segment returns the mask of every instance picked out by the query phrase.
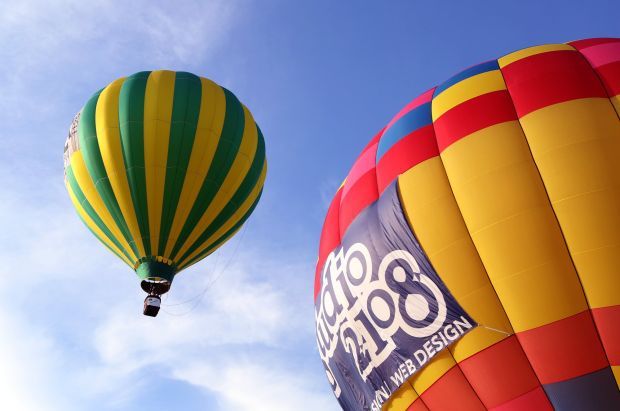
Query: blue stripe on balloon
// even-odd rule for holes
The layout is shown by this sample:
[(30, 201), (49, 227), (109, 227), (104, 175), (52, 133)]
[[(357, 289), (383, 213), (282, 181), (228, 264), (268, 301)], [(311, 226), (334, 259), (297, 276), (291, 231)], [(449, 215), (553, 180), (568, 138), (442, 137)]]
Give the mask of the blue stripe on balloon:
[(457, 74), (446, 81), (436, 88), (433, 97), (435, 97), (445, 90), (454, 85), (466, 79), (482, 73), (499, 69), (499, 65), (497, 60), (490, 61), (473, 66)]
[(384, 154), (395, 144), (404, 137), (419, 129), (432, 123), (431, 106), (431, 102), (428, 102), (413, 109), (398, 120), (389, 128), (384, 132), (379, 142), (377, 150), (377, 163)]
[(544, 385), (544, 389), (553, 405), (555, 409), (566, 411), (589, 410), (620, 410), (620, 393), (610, 367), (606, 367), (598, 371), (564, 381)]

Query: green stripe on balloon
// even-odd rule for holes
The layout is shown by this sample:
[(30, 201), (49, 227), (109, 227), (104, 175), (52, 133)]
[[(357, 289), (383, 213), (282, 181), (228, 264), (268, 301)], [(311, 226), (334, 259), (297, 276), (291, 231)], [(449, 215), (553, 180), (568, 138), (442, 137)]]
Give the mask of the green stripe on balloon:
[(100, 90), (87, 102), (83, 109), (78, 126), (78, 134), (80, 149), (82, 151), (85, 164), (96, 188), (110, 214), (116, 223), (124, 237), (136, 255), (139, 255), (138, 249), (135, 242), (129, 232), (129, 230), (111, 186), (101, 155), (97, 137), (95, 116), (97, 103), (102, 90)]
[(222, 88), (225, 94), (226, 105), (226, 109), (223, 127), (216, 151), (210, 167), (194, 204), (175, 244), (171, 254), (171, 259), (175, 260), (176, 255), (185, 242), (221, 187), (224, 180), (230, 169), (237, 154), (242, 140), (245, 123), (244, 111), (241, 104), (231, 92), (224, 88)]
[(196, 133), (202, 96), (202, 87), (200, 78), (190, 73), (182, 72), (177, 72), (175, 78), (172, 114), (169, 139), (166, 177), (165, 182), (159, 241), (157, 255), (163, 255), (170, 232), (187, 172)]
[[(77, 181), (70, 165), (66, 170), (66, 178), (68, 183), (76, 198), (81, 205), (85, 212), (112, 243), (117, 246), (131, 262), (133, 258), (123, 247), (115, 236), (110, 231), (91, 205), (86, 198)], [(107, 246), (103, 240), (97, 236), (103, 243)], [(115, 251), (110, 248), (111, 251), (118, 255)]]
[(151, 252), (146, 185), (144, 148), (144, 101), (147, 81), (150, 71), (133, 74), (128, 77), (121, 87), (119, 98), (119, 123), (123, 156), (129, 186), (143, 245), (147, 256), (152, 255)]

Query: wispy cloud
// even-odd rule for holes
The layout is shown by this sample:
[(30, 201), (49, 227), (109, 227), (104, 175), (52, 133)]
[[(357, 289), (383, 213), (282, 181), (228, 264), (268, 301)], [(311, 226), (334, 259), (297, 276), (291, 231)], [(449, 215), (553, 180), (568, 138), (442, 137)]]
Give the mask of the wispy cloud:
[(290, 366), (284, 368), (283, 363), (275, 364), (271, 363), (261, 364), (254, 359), (238, 358), (225, 364), (217, 369), (206, 364), (193, 364), (174, 370), (175, 377), (204, 388), (218, 395), (221, 410), (236, 409), (258, 411), (288, 411), (292, 410), (305, 411), (327, 410), (334, 409), (334, 398), (323, 390), (319, 391), (316, 383), (310, 375), (304, 375), (304, 371)]
[(225, 42), (228, 35), (244, 18), (243, 0), (231, 0), (170, 2), (97, 0), (93, 1), (65, 0), (51, 2), (27, 0), (18, 2), (5, 2), (0, 5), (0, 57), (3, 63), (0, 69), (0, 91), (3, 96), (0, 105), (12, 120), (29, 116), (32, 109), (41, 114), (54, 109), (60, 97), (75, 96), (75, 90), (100, 78), (106, 82), (96, 85), (101, 86), (116, 77), (142, 69), (163, 68), (182, 69), (206, 62)]
[(0, 340), (0, 391), (0, 409), (20, 411), (46, 411), (59, 410), (67, 406), (66, 402), (54, 389), (48, 380), (53, 379), (61, 365), (59, 349), (45, 330), (30, 326), (26, 322), (22, 322), (22, 316), (18, 313), (7, 310), (6, 304), (2, 304), (0, 311), (0, 329), (2, 333)]
[[(323, 381), (297, 367), (290, 357), (295, 354), (295, 346), (312, 340), (311, 329), (298, 320), (300, 315), (295, 296), (286, 294), (269, 283), (251, 278), (247, 273), (251, 270), (246, 261), (232, 270), (207, 295), (204, 302), (189, 315), (182, 317), (167, 316), (165, 312), (157, 319), (157, 323), (146, 321), (142, 318), (128, 317), (129, 306), (120, 306), (94, 332), (94, 343), (101, 360), (99, 372), (123, 375), (131, 380), (147, 378), (148, 370), (155, 368), (168, 377), (189, 383), (215, 397), (223, 410), (236, 409), (259, 411), (300, 410), (326, 410), (333, 399), (325, 391)], [(116, 390), (117, 379), (108, 389)]]

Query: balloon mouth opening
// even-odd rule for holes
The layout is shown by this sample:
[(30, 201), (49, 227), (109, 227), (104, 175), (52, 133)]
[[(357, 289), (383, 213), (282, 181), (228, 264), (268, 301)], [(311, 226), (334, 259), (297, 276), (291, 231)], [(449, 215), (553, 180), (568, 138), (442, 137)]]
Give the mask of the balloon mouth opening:
[(154, 283), (160, 283), (164, 282), (171, 283), (173, 280), (176, 273), (176, 266), (172, 265), (167, 262), (158, 261), (155, 257), (150, 259), (146, 259), (138, 264), (135, 270), (139, 278), (146, 281)]

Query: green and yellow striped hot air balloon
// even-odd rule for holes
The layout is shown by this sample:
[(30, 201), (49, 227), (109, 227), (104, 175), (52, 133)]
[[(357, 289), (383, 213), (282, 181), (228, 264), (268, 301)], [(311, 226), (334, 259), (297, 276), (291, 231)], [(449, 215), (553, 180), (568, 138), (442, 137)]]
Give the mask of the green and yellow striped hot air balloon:
[(152, 308), (145, 300), (145, 314), (156, 315), (159, 308), (159, 294), (166, 292), (177, 273), (212, 253), (239, 230), (259, 201), (266, 174), (266, 163), (264, 139), (250, 112), (231, 92), (209, 80), (187, 72), (153, 71), (137, 73), (114, 81), (91, 97), (72, 122), (64, 153), (66, 186), (74, 206), (84, 223), (103, 244), (136, 271), (152, 300)]

